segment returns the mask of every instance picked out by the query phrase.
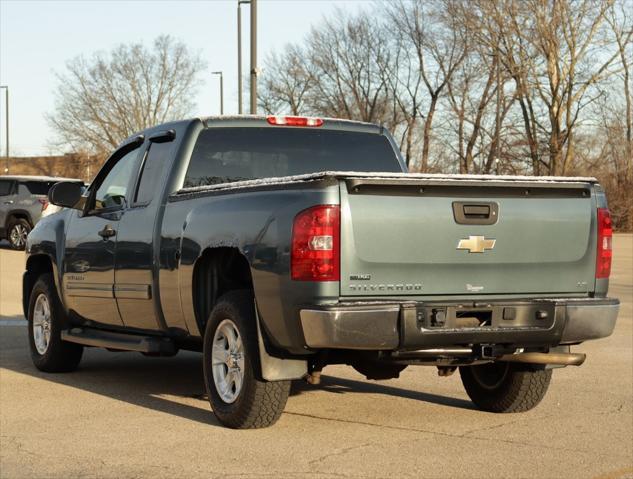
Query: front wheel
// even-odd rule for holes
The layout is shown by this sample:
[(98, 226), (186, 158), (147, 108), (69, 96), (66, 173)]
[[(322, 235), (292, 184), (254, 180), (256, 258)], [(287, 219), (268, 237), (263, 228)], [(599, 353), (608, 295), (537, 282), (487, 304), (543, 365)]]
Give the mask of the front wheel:
[(67, 319), (58, 299), (52, 274), (44, 274), (38, 278), (31, 292), (28, 313), (28, 322), (29, 342), (32, 361), (39, 370), (47, 372), (68, 372), (76, 369), (82, 357), (83, 349), (82, 345), (61, 341), (61, 331), (66, 325)]
[(267, 382), (261, 378), (253, 293), (249, 291), (233, 291), (222, 296), (212, 311), (205, 330), (203, 352), (203, 365), (205, 385), (213, 411), (220, 422), (226, 426), (237, 429), (247, 429), (267, 427), (275, 423), (283, 411), (290, 391), (290, 381)]
[(519, 365), (506, 362), (497, 362), (481, 365), (460, 367), (460, 374), (462, 382), (468, 395), (476, 406), (485, 411), (500, 413), (525, 412), (537, 406), (545, 395), (551, 380), (552, 370), (533, 370), (523, 365)]

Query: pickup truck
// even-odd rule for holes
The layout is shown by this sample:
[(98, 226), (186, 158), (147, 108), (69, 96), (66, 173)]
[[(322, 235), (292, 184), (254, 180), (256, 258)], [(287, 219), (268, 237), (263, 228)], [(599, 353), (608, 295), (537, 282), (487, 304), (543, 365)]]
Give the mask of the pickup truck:
[(607, 297), (611, 260), (611, 223), (604, 192), (593, 178), (409, 174), (392, 137), (382, 126), (335, 119), (243, 116), (199, 118), (156, 126), (130, 137), (112, 154), (85, 193), (76, 183), (57, 183), (50, 191), (49, 200), (65, 209), (40, 221), (28, 237), (23, 299), (32, 359), (38, 369), (48, 372), (70, 371), (78, 367), (84, 346), (139, 352), (149, 356), (174, 355), (181, 349), (202, 352), (204, 381), (211, 406), (220, 423), (233, 428), (255, 428), (274, 424), (285, 407), (292, 380), (303, 378), (318, 385), (322, 369), (329, 364), (348, 364), (369, 379), (395, 379), (406, 366), (435, 366), (442, 377), (458, 370), (469, 397), (481, 409), (500, 413), (531, 410), (544, 397), (554, 368), (582, 364), (585, 355), (571, 352), (570, 346), (610, 335), (614, 328), (620, 302)]

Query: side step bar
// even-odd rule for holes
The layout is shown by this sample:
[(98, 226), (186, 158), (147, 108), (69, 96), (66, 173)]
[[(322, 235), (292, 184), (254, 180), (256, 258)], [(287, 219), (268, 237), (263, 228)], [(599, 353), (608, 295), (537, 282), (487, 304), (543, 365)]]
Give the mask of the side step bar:
[(89, 328), (71, 328), (73, 329), (61, 331), (61, 340), (89, 346), (128, 351), (134, 351), (152, 354), (172, 354), (177, 350), (171, 338), (165, 338), (149, 336), (143, 336), (130, 334), (105, 331)]

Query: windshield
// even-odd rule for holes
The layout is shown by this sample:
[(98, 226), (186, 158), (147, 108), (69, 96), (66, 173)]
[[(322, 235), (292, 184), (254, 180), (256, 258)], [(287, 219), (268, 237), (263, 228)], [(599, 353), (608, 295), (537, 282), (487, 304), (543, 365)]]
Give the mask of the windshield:
[(184, 187), (208, 185), (260, 178), (290, 176), (325, 171), (402, 172), (396, 153), (386, 137), (380, 134), (322, 129), (294, 128), (249, 128), (210, 128), (201, 132), (195, 145), (185, 179)]

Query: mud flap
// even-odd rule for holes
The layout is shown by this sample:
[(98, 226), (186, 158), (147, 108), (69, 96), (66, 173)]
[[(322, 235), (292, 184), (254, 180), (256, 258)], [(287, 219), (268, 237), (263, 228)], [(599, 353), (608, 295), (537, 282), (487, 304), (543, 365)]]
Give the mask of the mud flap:
[(260, 321), (256, 304), (255, 306), (259, 353), (261, 369), (261, 373), (264, 380), (269, 381), (275, 381), (299, 379), (307, 375), (308, 370), (307, 360), (287, 359), (282, 359), (269, 355), (266, 350), (261, 330)]

